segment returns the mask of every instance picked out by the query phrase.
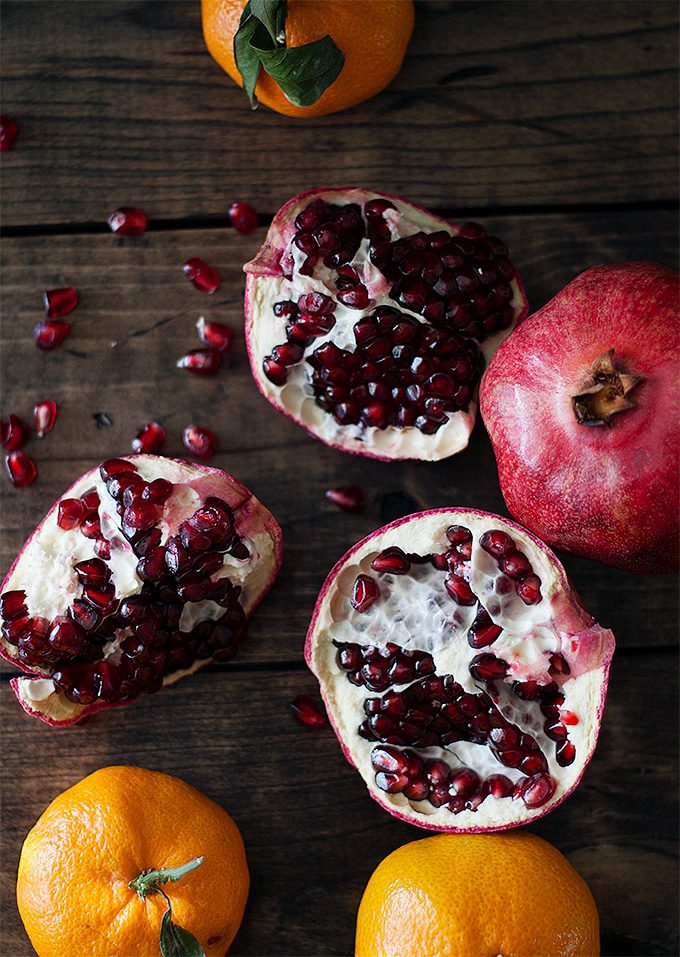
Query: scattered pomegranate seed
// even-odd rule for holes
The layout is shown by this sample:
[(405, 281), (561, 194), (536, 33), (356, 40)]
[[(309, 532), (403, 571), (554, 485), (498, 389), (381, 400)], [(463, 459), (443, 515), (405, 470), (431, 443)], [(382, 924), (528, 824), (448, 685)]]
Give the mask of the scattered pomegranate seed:
[(182, 432), (182, 441), (185, 448), (194, 456), (201, 459), (208, 459), (214, 455), (216, 446), (216, 435), (210, 430), (198, 427), (194, 425), (190, 425)]
[(125, 206), (117, 209), (108, 217), (107, 223), (113, 233), (120, 235), (139, 235), (145, 232), (147, 225), (147, 217), (143, 210), (137, 207), (129, 206)]
[(13, 451), (21, 447), (28, 440), (29, 434), (29, 429), (26, 423), (18, 416), (14, 414), (10, 414), (7, 421), (0, 421), (0, 443), (8, 452)]
[(0, 151), (8, 151), (12, 146), (17, 135), (19, 129), (15, 122), (6, 114), (0, 114)]
[(231, 224), (240, 233), (246, 235), (250, 234), (256, 230), (258, 226), (258, 216), (256, 211), (250, 204), (243, 202), (234, 202), (229, 206), (228, 213)]
[(137, 453), (158, 454), (165, 443), (166, 437), (166, 429), (157, 422), (152, 421), (143, 426), (132, 441), (132, 450)]
[(41, 438), (46, 434), (52, 431), (57, 417), (57, 404), (52, 400), (45, 400), (35, 406), (33, 411), (34, 425), (37, 435)]
[(197, 327), (199, 338), (207, 345), (212, 347), (222, 353), (230, 351), (233, 344), (234, 334), (232, 329), (228, 325), (213, 321), (207, 321), (204, 316), (200, 316), (196, 323)]
[(289, 705), (291, 710), (300, 723), (313, 728), (322, 728), (326, 723), (326, 718), (320, 709), (319, 705), (309, 696), (300, 694)]
[(5, 466), (10, 480), (15, 487), (20, 488), (30, 485), (37, 478), (37, 469), (33, 460), (24, 451), (18, 450), (9, 453), (5, 459)]
[(61, 345), (70, 332), (70, 324), (64, 320), (58, 319), (40, 321), (34, 328), (34, 339), (38, 348), (47, 351), (57, 348)]
[(187, 260), (183, 267), (184, 272), (196, 288), (208, 294), (212, 294), (217, 291), (221, 284), (221, 279), (218, 271), (196, 256)]
[(79, 300), (79, 295), (74, 286), (43, 291), (43, 299), (46, 317), (50, 319), (62, 318), (72, 312), (78, 304)]
[(184, 368), (195, 374), (207, 376), (216, 374), (219, 370), (222, 364), (222, 355), (218, 350), (211, 348), (205, 349), (193, 349), (177, 360), (176, 365), (179, 368)]
[(325, 495), (327, 499), (341, 509), (348, 512), (357, 513), (363, 511), (366, 506), (366, 499), (363, 490), (355, 485), (345, 485), (326, 490)]

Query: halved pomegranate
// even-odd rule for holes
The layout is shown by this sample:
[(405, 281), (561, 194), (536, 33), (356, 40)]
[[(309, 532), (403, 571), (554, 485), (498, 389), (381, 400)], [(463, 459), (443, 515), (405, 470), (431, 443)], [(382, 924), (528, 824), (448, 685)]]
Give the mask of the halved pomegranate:
[(271, 514), (234, 478), (218, 469), (150, 455), (136, 455), (110, 460), (79, 478), (52, 508), (27, 541), (0, 588), (0, 654), (29, 674), (10, 681), (22, 708), (53, 726), (69, 725), (106, 707), (121, 705), (190, 674), (212, 659), (229, 660), (246, 634), (249, 616), (275, 580), (280, 564), (281, 530)]
[(465, 448), (475, 420), (477, 386), (485, 361), (514, 324), (528, 312), (524, 290), (504, 244), (475, 223), (456, 226), (397, 196), (352, 187), (305, 192), (288, 202), (275, 216), (257, 258), (246, 264), (245, 331), (252, 370), (260, 391), (272, 404), (325, 443), (350, 452), (383, 459), (441, 459)]
[(583, 609), (555, 555), (540, 541), (507, 518), (469, 509), (440, 509), (408, 516), (378, 530), (351, 549), (330, 572), (317, 602), (306, 641), (305, 658), (319, 681), (328, 714), (348, 760), (361, 772), (372, 797), (393, 815), (425, 828), (444, 831), (500, 830), (534, 820), (554, 808), (576, 787), (596, 746), (615, 638)]

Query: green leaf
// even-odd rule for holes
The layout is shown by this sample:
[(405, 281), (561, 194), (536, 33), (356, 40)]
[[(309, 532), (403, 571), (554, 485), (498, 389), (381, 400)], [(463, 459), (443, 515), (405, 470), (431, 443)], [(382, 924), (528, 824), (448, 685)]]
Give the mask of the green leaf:
[(329, 35), (321, 39), (305, 45), (291, 48), (279, 47), (274, 50), (257, 49), (257, 54), (262, 65), (268, 74), (277, 82), (287, 99), (296, 106), (305, 107), (315, 103), (338, 76), (344, 64), (344, 56)]
[(287, 12), (287, 0), (250, 0), (250, 11), (253, 17), (259, 20), (267, 30), (274, 44), (281, 45), (285, 44), (285, 23)]
[(261, 26), (260, 21), (249, 15), (250, 4), (247, 4), (243, 12), (239, 27), (234, 37), (233, 46), (236, 65), (243, 78), (244, 90), (248, 97), (252, 109), (257, 109), (257, 101), (254, 93), (261, 66), (259, 55), (251, 44), (251, 40), (256, 30)]
[(172, 922), (170, 901), (166, 897), (168, 907), (162, 918), (160, 937), (160, 950), (162, 957), (206, 957), (204, 949), (191, 933)]

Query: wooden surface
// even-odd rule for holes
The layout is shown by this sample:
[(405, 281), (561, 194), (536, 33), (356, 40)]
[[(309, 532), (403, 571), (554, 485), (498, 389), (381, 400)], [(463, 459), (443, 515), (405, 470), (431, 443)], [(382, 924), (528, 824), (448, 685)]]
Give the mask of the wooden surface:
[[(27, 447), (37, 460), (41, 479), (28, 491), (2, 486), (0, 559), (4, 570), (43, 512), (75, 476), (106, 456), (124, 452), (138, 427), (153, 416), (167, 425), (169, 454), (180, 452), (179, 433), (190, 420), (215, 427), (221, 447), (213, 463), (237, 474), (272, 510), (284, 528), (284, 568), (235, 663), (208, 669), (177, 687), (67, 731), (55, 732), (23, 715), (2, 677), (2, 845), (0, 852), (3, 956), (28, 957), (31, 953), (13, 902), (16, 863), (25, 832), (55, 794), (98, 766), (128, 762), (177, 773), (226, 805), (244, 832), (254, 882), (246, 918), (231, 952), (236, 955), (349, 955), (352, 951), (354, 917), (364, 883), (384, 854), (422, 833), (390, 818), (371, 801), (330, 731), (312, 732), (293, 721), (286, 703), (315, 684), (302, 662), (303, 637), (324, 574), (349, 545), (395, 514), (390, 493), (406, 493), (421, 505), (475, 505), (504, 513), (490, 447), (480, 425), (465, 453), (438, 464), (370, 462), (325, 448), (275, 412), (259, 395), (250, 377), (242, 335), (242, 263), (256, 251), (264, 231), (246, 239), (224, 227), (226, 206), (234, 197), (250, 199), (265, 219), (298, 189), (347, 181), (395, 189), (462, 219), (474, 213), (508, 241), (535, 309), (587, 265), (631, 257), (676, 263), (676, 7), (669, 3), (419, 3), (416, 32), (404, 69), (388, 92), (348, 113), (304, 124), (248, 108), (203, 49), (197, 2), (114, 0), (108, 3), (7, 1), (2, 6), (3, 106), (22, 126), (15, 150), (2, 156), (2, 411), (28, 415), (35, 401), (49, 396), (61, 404), (55, 432)], [(629, 576), (568, 556), (564, 561), (588, 609), (616, 632), (618, 646), (600, 746), (577, 794), (533, 829), (555, 842), (587, 879), (598, 901), (605, 955), (677, 955), (677, 740), (677, 597), (671, 578)], [(198, 314), (228, 321), (238, 330), (231, 368), (203, 382), (174, 368), (174, 360), (194, 344)], [(40, 290), (70, 282), (82, 293), (68, 342), (51, 355), (36, 351), (29, 334), (41, 313)], [(117, 240), (102, 221), (121, 202), (139, 202), (153, 218), (151, 230), (138, 240)], [(190, 255), (200, 255), (219, 266), (224, 283), (216, 297), (204, 297), (185, 281), (180, 265)], [(341, 514), (323, 500), (326, 487), (352, 480), (366, 488), (370, 502), (363, 516)], [(98, 430), (93, 415), (106, 411), (113, 426)]]

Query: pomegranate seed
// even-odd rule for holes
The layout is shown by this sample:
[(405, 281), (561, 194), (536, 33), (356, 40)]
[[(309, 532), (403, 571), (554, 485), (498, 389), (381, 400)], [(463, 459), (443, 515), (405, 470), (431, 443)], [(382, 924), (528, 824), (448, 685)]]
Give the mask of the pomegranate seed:
[(222, 364), (222, 355), (218, 350), (211, 348), (204, 349), (194, 349), (189, 351), (176, 362), (177, 368), (184, 368), (193, 373), (199, 375), (213, 375), (218, 372)]
[(326, 490), (325, 494), (326, 498), (341, 509), (348, 512), (357, 513), (363, 511), (366, 505), (366, 500), (362, 489), (355, 485), (345, 485)]
[(196, 288), (208, 294), (214, 294), (221, 285), (221, 279), (218, 271), (196, 256), (187, 260), (182, 269)]
[(233, 344), (234, 334), (232, 329), (225, 324), (214, 321), (207, 321), (204, 316), (200, 316), (196, 323), (199, 337), (206, 345), (218, 350), (221, 353), (230, 351)]
[(153, 421), (144, 425), (132, 442), (132, 450), (137, 453), (155, 454), (160, 453), (166, 439), (166, 430), (158, 423)]
[(103, 560), (96, 558), (90, 558), (82, 561), (73, 566), (78, 580), (82, 583), (86, 583), (90, 581), (101, 582), (109, 580), (110, 576), (109, 568)]
[(26, 423), (18, 416), (14, 414), (10, 414), (7, 421), (0, 422), (0, 442), (5, 449), (9, 452), (16, 450), (25, 444), (29, 437), (29, 429)]
[(60, 319), (72, 312), (78, 304), (79, 300), (79, 296), (77, 290), (73, 287), (66, 287), (50, 290), (43, 292), (43, 300), (47, 319)]
[(572, 742), (566, 740), (556, 746), (556, 759), (559, 765), (565, 767), (571, 765), (575, 759), (576, 753), (576, 749)]
[(0, 597), (0, 616), (6, 621), (12, 620), (20, 615), (26, 615), (26, 593), (22, 590), (15, 590), (3, 593)]
[(458, 604), (467, 606), (475, 604), (477, 600), (468, 583), (465, 579), (455, 575), (451, 575), (446, 578), (444, 583), (447, 591), (451, 598)]
[(111, 555), (110, 544), (106, 539), (100, 537), (95, 540), (95, 554), (100, 558), (106, 561), (110, 559)]
[(364, 613), (380, 596), (380, 589), (376, 581), (369, 576), (360, 573), (355, 582), (353, 592), (351, 599), (351, 605), (358, 611)]
[(127, 460), (118, 458), (113, 458), (105, 461), (100, 467), (100, 474), (102, 479), (106, 481), (112, 476), (122, 472), (132, 471), (136, 471), (136, 466), (131, 462)]
[(37, 435), (41, 438), (46, 434), (52, 431), (57, 417), (57, 404), (51, 400), (46, 400), (36, 405), (33, 410), (34, 425)]
[(69, 615), (86, 631), (93, 631), (98, 627), (101, 622), (101, 615), (88, 603), (80, 599), (75, 599), (72, 605), (69, 609)]
[(406, 574), (410, 571), (411, 564), (408, 558), (401, 548), (397, 547), (391, 547), (382, 551), (371, 563), (371, 568), (380, 573), (386, 573), (399, 575)]
[(147, 227), (147, 217), (143, 210), (137, 207), (131, 206), (124, 206), (115, 210), (107, 219), (107, 223), (112, 232), (119, 235), (139, 235), (144, 233)]
[(534, 574), (529, 574), (518, 582), (516, 586), (516, 590), (517, 594), (526, 605), (536, 604), (541, 601), (542, 597), (540, 586), (541, 584), (539, 577)]
[(263, 361), (263, 370), (267, 378), (275, 385), (283, 385), (287, 381), (288, 373), (288, 369), (282, 364), (276, 362), (271, 356), (267, 356)]
[(10, 150), (17, 135), (19, 129), (16, 123), (6, 114), (0, 114), (0, 151), (4, 152)]
[(498, 563), (501, 571), (509, 577), (516, 580), (524, 577), (531, 572), (531, 565), (527, 558), (519, 551), (514, 551), (509, 554), (505, 554)]
[(246, 235), (250, 234), (256, 230), (258, 226), (258, 217), (257, 213), (253, 207), (247, 203), (243, 202), (234, 202), (229, 206), (228, 213), (231, 224), (240, 233)]
[(514, 797), (520, 796), (528, 808), (536, 808), (545, 804), (552, 796), (555, 790), (555, 783), (550, 775), (546, 771), (533, 775), (524, 781), (519, 783), (515, 790)]
[(38, 348), (47, 351), (57, 348), (61, 345), (70, 332), (70, 324), (64, 320), (57, 319), (51, 320), (40, 321), (34, 328), (34, 339)]
[(322, 728), (326, 723), (326, 718), (320, 709), (319, 705), (310, 697), (306, 695), (298, 695), (289, 705), (291, 710), (300, 723), (313, 728)]
[(57, 525), (64, 530), (69, 530), (78, 527), (86, 512), (80, 499), (68, 498), (70, 499), (63, 499), (59, 502), (57, 520)]
[(21, 450), (9, 452), (5, 459), (5, 466), (10, 480), (14, 486), (18, 488), (25, 487), (33, 483), (37, 477), (37, 469), (35, 463), (26, 453)]
[(497, 775), (492, 775), (486, 779), (486, 786), (490, 795), (499, 799), (509, 797), (513, 791), (513, 782), (504, 775)]
[(560, 715), (561, 721), (566, 725), (572, 726), (579, 724), (579, 720), (578, 716), (574, 713), (568, 710), (561, 710)]
[(94, 512), (87, 515), (82, 521), (80, 527), (81, 532), (86, 538), (93, 539), (98, 539), (101, 535), (101, 530), (99, 517), (97, 513)]
[(167, 501), (173, 490), (173, 484), (164, 479), (159, 478), (144, 486), (141, 496), (143, 500), (147, 500), (158, 505), (162, 505)]
[(511, 537), (503, 531), (497, 530), (489, 530), (482, 535), (480, 539), (480, 544), (483, 549), (495, 557), (499, 558), (508, 554), (514, 550), (514, 543)]
[(551, 676), (562, 675), (566, 676), (570, 674), (571, 670), (569, 665), (562, 654), (557, 653), (550, 656), (549, 672)]
[(508, 670), (508, 664), (505, 660), (498, 658), (492, 654), (487, 653), (475, 656), (469, 664), (469, 672), (476, 680), (491, 681), (505, 677)]
[(195, 426), (190, 424), (182, 433), (182, 443), (189, 453), (200, 459), (206, 459), (210, 458), (214, 455), (216, 447), (216, 436), (211, 430)]

